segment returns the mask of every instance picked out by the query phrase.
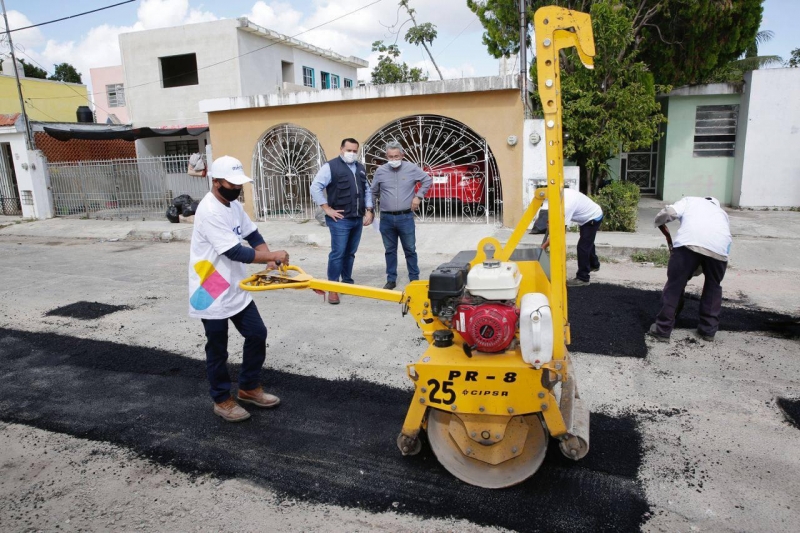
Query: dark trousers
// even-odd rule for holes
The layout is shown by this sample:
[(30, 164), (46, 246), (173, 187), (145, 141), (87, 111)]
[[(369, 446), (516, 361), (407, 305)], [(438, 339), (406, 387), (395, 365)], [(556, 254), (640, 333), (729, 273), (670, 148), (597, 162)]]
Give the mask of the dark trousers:
[(420, 272), (418, 265), (418, 259), (415, 246), (415, 222), (413, 213), (398, 215), (381, 215), (380, 230), (385, 250), (387, 282), (396, 282), (397, 278), (398, 248), (398, 238), (402, 246), (407, 267), (410, 281), (418, 280)]
[(576, 277), (584, 281), (590, 281), (590, 273), (592, 269), (599, 268), (600, 264), (595, 248), (595, 240), (596, 234), (602, 222), (602, 219), (598, 221), (590, 221), (584, 224), (579, 227), (580, 235), (577, 247), (577, 255), (578, 269)]
[(703, 272), (705, 279), (700, 302), (698, 332), (703, 335), (714, 336), (719, 326), (719, 315), (721, 310), (722, 294), (721, 282), (726, 272), (727, 262), (718, 260), (695, 252), (682, 246), (674, 249), (670, 256), (667, 273), (668, 280), (663, 290), (661, 300), (661, 308), (656, 319), (656, 327), (658, 335), (669, 336), (674, 328), (676, 313), (687, 282), (698, 267), (702, 265)]
[(260, 373), (266, 354), (267, 329), (257, 309), (255, 303), (251, 301), (245, 309), (228, 319), (211, 320), (206, 318), (202, 320), (207, 338), (206, 349), (206, 362), (207, 374), (210, 384), (210, 394), (215, 403), (220, 403), (230, 398), (231, 382), (227, 367), (228, 353), (227, 349), (228, 341), (228, 320), (232, 322), (241, 335), (245, 338), (243, 349), (243, 359), (239, 375), (239, 390), (251, 390), (260, 386)]
[(359, 245), (363, 228), (363, 219), (359, 217), (352, 217), (335, 220), (330, 217), (326, 216), (326, 223), (329, 229), (331, 237), (331, 250), (328, 260), (327, 276), (329, 281), (339, 281), (351, 284), (355, 283), (352, 276), (355, 255)]

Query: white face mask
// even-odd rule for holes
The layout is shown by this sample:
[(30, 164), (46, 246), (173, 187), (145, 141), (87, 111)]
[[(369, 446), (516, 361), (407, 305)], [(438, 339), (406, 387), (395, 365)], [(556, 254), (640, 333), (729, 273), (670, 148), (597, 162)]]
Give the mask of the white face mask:
[(387, 163), (393, 168), (397, 168), (401, 166), (402, 160), (391, 160)]
[(357, 153), (351, 152), (346, 152), (342, 154), (342, 158), (347, 164), (351, 164), (357, 160)]

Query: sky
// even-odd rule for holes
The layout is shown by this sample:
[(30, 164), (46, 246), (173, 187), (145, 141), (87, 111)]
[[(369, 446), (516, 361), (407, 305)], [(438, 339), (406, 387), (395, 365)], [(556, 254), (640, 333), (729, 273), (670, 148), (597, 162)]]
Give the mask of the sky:
[[(30, 62), (35, 61), (51, 73), (55, 63), (70, 62), (83, 74), (84, 83), (89, 83), (89, 69), (120, 64), (118, 34), (126, 32), (243, 16), (262, 26), (293, 36), (308, 30), (297, 38), (326, 49), (367, 59), (374, 66), (378, 54), (371, 51), (372, 41), (398, 42), (403, 53), (401, 59), (428, 72), (431, 80), (438, 77), (423, 50), (402, 41), (406, 26), (398, 32), (389, 28), (398, 22), (397, 0), (227, 0), (223, 1), (173, 0), (139, 0), (132, 3), (85, 16), (13, 33), (12, 37), (19, 57)], [(482, 40), (482, 26), (463, 0), (411, 0), (418, 22), (431, 22), (437, 26), (438, 34), (431, 50), (445, 78), (497, 75), (499, 62), (488, 54)], [(800, 47), (800, 0), (765, 0), (761, 29), (774, 31), (774, 38), (760, 47), (761, 55), (778, 55), (787, 60), (792, 49)], [(67, 16), (116, 3), (121, 0), (76, 0), (69, 2), (50, 0), (5, 0), (11, 29)], [(374, 2), (368, 7), (317, 29), (310, 29)], [(360, 69), (359, 79), (368, 80), (370, 69)], [(0, 46), (0, 52), (7, 56), (8, 46), (4, 41)], [(400, 21), (408, 19), (400, 13)]]

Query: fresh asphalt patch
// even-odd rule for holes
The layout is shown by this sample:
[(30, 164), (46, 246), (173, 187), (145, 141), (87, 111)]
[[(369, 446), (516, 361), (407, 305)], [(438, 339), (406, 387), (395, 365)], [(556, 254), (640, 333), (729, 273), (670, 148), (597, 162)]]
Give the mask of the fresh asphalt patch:
[[(594, 283), (590, 285), (568, 289), (568, 310), (571, 327), (571, 341), (570, 350), (605, 355), (644, 358), (647, 354), (645, 335), (660, 309), (661, 291), (647, 290), (610, 284)], [(764, 332), (787, 338), (800, 338), (800, 318), (762, 310), (723, 305), (720, 317), (720, 331), (755, 332)], [(700, 299), (687, 294), (684, 307), (676, 323), (676, 329), (697, 329)]]
[(481, 489), (459, 482), (439, 465), (426, 443), (418, 456), (403, 457), (394, 444), (411, 397), (411, 392), (359, 380), (333, 381), (272, 370), (265, 371), (265, 387), (283, 400), (275, 410), (250, 409), (253, 418), (241, 424), (228, 424), (212, 414), (203, 361), (159, 350), (47, 333), (34, 333), (0, 328), (0, 371), (5, 381), (0, 393), (0, 419), (76, 436), (125, 446), (150, 459), (189, 472), (250, 479), (287, 497), (376, 511), (395, 511), (430, 517), (453, 517), (523, 531), (635, 531), (646, 521), (651, 510), (636, 476), (642, 460), (642, 441), (633, 416), (613, 417), (593, 412), (591, 420), (591, 452), (579, 463), (564, 458), (553, 440), (544, 463), (534, 476), (518, 486), (502, 490)]
[(84, 320), (93, 320), (118, 311), (130, 309), (130, 306), (120, 305), (113, 305), (96, 302), (80, 301), (48, 311), (44, 316), (59, 316)]
[(789, 422), (800, 430), (800, 398), (786, 399), (788, 398), (777, 398), (777, 405), (783, 413), (788, 422)]

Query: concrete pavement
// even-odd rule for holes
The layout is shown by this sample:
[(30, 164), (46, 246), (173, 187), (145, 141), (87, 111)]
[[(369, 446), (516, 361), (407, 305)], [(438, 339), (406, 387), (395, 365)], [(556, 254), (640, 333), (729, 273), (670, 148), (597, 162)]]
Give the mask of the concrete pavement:
[[(728, 209), (734, 240), (731, 258), (731, 267), (748, 270), (783, 271), (800, 271), (796, 258), (800, 256), (800, 237), (795, 230), (800, 227), (800, 211), (755, 211)], [(191, 239), (192, 224), (173, 224), (166, 220), (155, 221), (94, 220), (63, 218), (25, 222), (19, 217), (0, 217), (0, 236), (10, 236), (49, 239), (86, 239), (110, 241), (158, 240), (165, 241), (187, 241)], [(459, 251), (474, 248), (480, 239), (491, 235), (505, 243), (513, 229), (480, 224), (417, 224), (417, 247), (419, 252), (453, 254)], [(633, 233), (613, 232), (599, 232), (596, 239), (598, 256), (626, 258), (636, 251), (665, 247), (665, 240), (652, 223), (654, 216), (663, 205), (662, 201), (644, 197), (640, 203), (637, 231)], [(271, 220), (258, 223), (259, 229), (271, 245), (289, 248), (304, 245), (327, 247), (329, 243), (329, 232), (315, 221)], [(383, 252), (382, 241), (376, 227), (365, 228), (360, 250)], [(543, 236), (525, 234), (522, 245), (534, 246), (541, 243)], [(574, 252), (579, 234), (571, 232), (567, 234), (568, 251)], [(673, 234), (678, 227), (673, 223)]]

